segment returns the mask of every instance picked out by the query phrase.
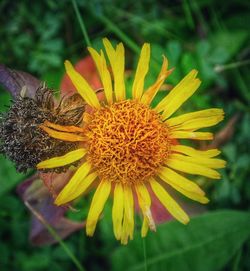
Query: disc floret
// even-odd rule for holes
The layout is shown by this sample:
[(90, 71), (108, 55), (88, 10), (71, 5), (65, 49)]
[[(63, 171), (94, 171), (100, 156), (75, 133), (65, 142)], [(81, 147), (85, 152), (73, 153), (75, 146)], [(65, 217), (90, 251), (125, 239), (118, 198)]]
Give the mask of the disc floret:
[(161, 120), (158, 114), (147, 106), (134, 100), (126, 100), (121, 102), (117, 102), (109, 106), (103, 107), (95, 112), (86, 126), (87, 134), (88, 156), (88, 160), (97, 171), (99, 176), (103, 179), (113, 182), (121, 182), (124, 184), (133, 184), (145, 181), (156, 174), (157, 170), (168, 157), (170, 146), (169, 134), (167, 126)]

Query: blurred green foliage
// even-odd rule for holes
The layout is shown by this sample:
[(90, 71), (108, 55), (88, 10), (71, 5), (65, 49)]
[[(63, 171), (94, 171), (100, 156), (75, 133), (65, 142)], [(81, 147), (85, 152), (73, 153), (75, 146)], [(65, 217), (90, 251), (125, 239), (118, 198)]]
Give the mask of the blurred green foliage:
[[(238, 115), (238, 120), (233, 124), (234, 131), (233, 136), (222, 147), (224, 157), (228, 162), (227, 168), (222, 171), (223, 179), (217, 183), (209, 184), (202, 179), (198, 181), (206, 187), (211, 203), (207, 206), (212, 212), (196, 218), (186, 227), (174, 222), (160, 226), (157, 232), (149, 235), (145, 240), (146, 258), (143, 254), (143, 242), (137, 234), (134, 240), (126, 247), (122, 247), (114, 240), (110, 215), (111, 203), (105, 209), (105, 218), (101, 221), (93, 238), (87, 238), (82, 230), (64, 241), (87, 270), (145, 270), (144, 265), (148, 262), (148, 270), (172, 270), (179, 271), (198, 270), (202, 271), (227, 270), (231, 271), (250, 270), (249, 254), (250, 250), (250, 226), (249, 217), (250, 187), (249, 183), (250, 169), (250, 76), (249, 61), (250, 57), (249, 28), (250, 2), (242, 0), (225, 2), (212, 0), (155, 1), (151, 0), (141, 1), (102, 0), (84, 1), (78, 0), (77, 4), (93, 46), (99, 48), (101, 44), (101, 38), (106, 36), (115, 41), (122, 40), (127, 48), (127, 68), (131, 69), (136, 66), (138, 52), (142, 43), (146, 41), (152, 44), (151, 72), (146, 81), (148, 85), (156, 78), (162, 59), (162, 54), (167, 55), (171, 67), (176, 67), (167, 84), (175, 84), (192, 68), (198, 69), (202, 84), (200, 89), (181, 110), (183, 112), (212, 107), (222, 107), (226, 113), (226, 120), (213, 131), (221, 130), (233, 116)], [(68, 58), (76, 62), (87, 54), (85, 41), (71, 2), (67, 0), (58, 1), (50, 0), (31, 2), (27, 0), (17, 1), (2, 0), (0, 4), (0, 62), (12, 68), (29, 72), (47, 82), (51, 87), (58, 89), (61, 78), (64, 72), (63, 61)], [(39, 270), (77, 270), (60, 246), (56, 245), (37, 248), (30, 245), (28, 241), (30, 217), (26, 209), (15, 193), (15, 186), (26, 178), (16, 172), (11, 162), (1, 156), (0, 161), (0, 256), (0, 270), (34, 271)], [(91, 197), (88, 197), (78, 202), (81, 212), (68, 214), (75, 219), (84, 219)], [(11, 97), (2, 89), (0, 95), (1, 111), (6, 111)], [(220, 209), (229, 209), (240, 210), (245, 212), (228, 211), (213, 212)], [(165, 95), (163, 91), (156, 98), (155, 102)]]

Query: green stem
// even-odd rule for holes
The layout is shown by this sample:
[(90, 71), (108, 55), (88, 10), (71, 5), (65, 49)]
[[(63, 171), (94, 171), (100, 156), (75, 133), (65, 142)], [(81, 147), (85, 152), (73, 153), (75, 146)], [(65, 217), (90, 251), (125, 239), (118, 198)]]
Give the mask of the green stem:
[(137, 53), (140, 53), (140, 47), (131, 39), (118, 27), (111, 21), (105, 16), (101, 15), (99, 15), (98, 18), (114, 33), (125, 43), (126, 43), (129, 48), (130, 46), (130, 49)]
[(187, 0), (184, 0), (182, 3), (184, 12), (186, 17), (187, 24), (189, 25), (190, 29), (194, 29), (195, 28), (195, 24), (193, 19), (191, 10), (189, 4)]
[(225, 70), (232, 69), (234, 69), (242, 66), (249, 65), (250, 63), (250, 59), (247, 60), (236, 62), (231, 63), (223, 65), (219, 65), (215, 66), (214, 70), (217, 72), (221, 72)]
[(73, 6), (81, 29), (84, 37), (85, 43), (86, 41), (87, 46), (91, 46), (91, 44), (86, 28), (81, 16), (77, 5), (75, 0), (71, 0)]
[(146, 237), (142, 238), (143, 248), (144, 262), (144, 270), (147, 271), (148, 270), (147, 265), (147, 256), (146, 247), (145, 238)]
[(85, 270), (81, 264), (74, 255), (71, 251), (62, 240), (60, 236), (57, 233), (49, 224), (44, 218), (44, 217), (39, 214), (29, 203), (28, 201), (24, 201), (26, 206), (36, 217), (45, 227), (48, 231), (53, 237), (61, 246), (72, 261), (78, 269), (80, 271), (85, 271)]

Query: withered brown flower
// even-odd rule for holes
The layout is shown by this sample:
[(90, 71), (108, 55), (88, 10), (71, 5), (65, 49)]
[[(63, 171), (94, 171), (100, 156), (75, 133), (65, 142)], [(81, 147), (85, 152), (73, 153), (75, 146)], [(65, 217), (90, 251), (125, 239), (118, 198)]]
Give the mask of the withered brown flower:
[[(67, 142), (50, 137), (47, 133), (42, 130), (39, 126), (47, 120), (62, 125), (80, 125), (85, 106), (84, 102), (78, 93), (71, 96), (62, 98), (57, 104), (53, 95), (53, 91), (43, 84), (37, 90), (33, 98), (25, 96), (25, 87), (21, 92), (14, 100), (8, 111), (1, 116), (0, 123), (0, 152), (7, 156), (11, 160), (15, 163), (16, 167), (19, 172), (24, 172), (30, 168), (35, 168), (37, 163), (54, 156), (59, 156), (75, 149), (77, 143), (71, 142)], [(65, 167), (58, 169), (52, 171), (60, 172), (64, 171), (69, 167)]]

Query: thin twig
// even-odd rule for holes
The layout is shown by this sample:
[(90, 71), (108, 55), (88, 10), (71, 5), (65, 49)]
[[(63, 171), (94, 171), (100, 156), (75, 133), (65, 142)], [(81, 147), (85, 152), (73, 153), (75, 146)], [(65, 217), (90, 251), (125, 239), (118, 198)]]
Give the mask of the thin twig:
[(72, 2), (72, 4), (74, 8), (74, 10), (76, 14), (78, 21), (84, 37), (85, 43), (86, 41), (87, 46), (91, 46), (91, 44), (86, 28), (81, 16), (77, 5), (75, 0), (71, 0)]
[(41, 214), (40, 214), (30, 205), (28, 201), (24, 201), (24, 202), (26, 206), (45, 227), (48, 231), (53, 237), (61, 246), (64, 250), (66, 254), (70, 257), (72, 261), (78, 269), (80, 271), (85, 271), (85, 270), (81, 264), (71, 251), (67, 246), (62, 240), (60, 236), (57, 233), (50, 225)]

